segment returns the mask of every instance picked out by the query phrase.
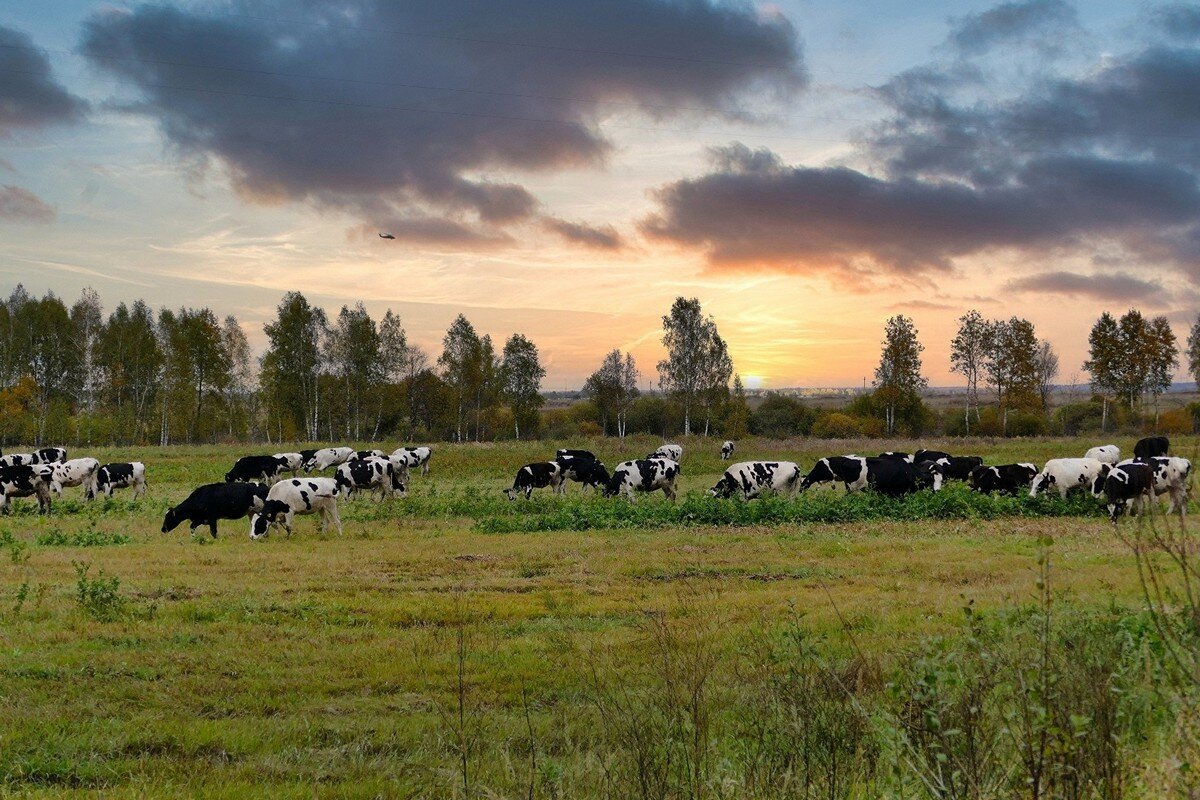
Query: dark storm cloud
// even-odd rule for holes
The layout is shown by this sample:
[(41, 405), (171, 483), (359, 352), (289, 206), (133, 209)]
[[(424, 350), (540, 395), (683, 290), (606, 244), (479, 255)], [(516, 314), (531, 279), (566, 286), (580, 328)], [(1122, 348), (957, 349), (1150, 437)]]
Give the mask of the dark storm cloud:
[(613, 226), (592, 226), (551, 217), (547, 217), (543, 221), (544, 227), (568, 241), (590, 248), (602, 250), (616, 250), (622, 248), (624, 244), (620, 235)]
[(1075, 8), (1062, 0), (1027, 0), (1023, 2), (1006, 2), (981, 12), (954, 19), (948, 41), (962, 52), (973, 54), (983, 53), (995, 46), (1035, 37), (1043, 48), (1056, 49), (1063, 37), (1079, 28)]
[(21, 32), (0, 25), (0, 103), (0, 139), (17, 129), (40, 127), (79, 120), (87, 109), (85, 103), (68, 92), (53, 78), (50, 62), (43, 53), (36, 49), (31, 37)]
[[(604, 3), (570, 0), (554, 4), (551, 13), (541, 1), (444, 0), (438, 3), (396, 3), (385, 0), (353, 0), (333, 6), (313, 0), (292, 0), (271, 14), (312, 24), (294, 24), (245, 16), (211, 16), (157, 6), (94, 15), (85, 25), (82, 47), (98, 67), (124, 78), (139, 96), (128, 108), (156, 119), (169, 143), (186, 159), (213, 159), (225, 167), (237, 189), (250, 198), (301, 200), (352, 211), (380, 224), (390, 217), (442, 215), (468, 238), (494, 239), (500, 226), (534, 216), (538, 203), (523, 187), (478, 177), (495, 171), (534, 172), (602, 163), (610, 147), (597, 125), (617, 103), (627, 112), (631, 104), (654, 116), (680, 113), (663, 106), (700, 105), (728, 118), (742, 117), (741, 99), (754, 89), (795, 92), (806, 83), (797, 35), (785, 19), (711, 1), (613, 0)], [(416, 87), (454, 87), (471, 90), (456, 92)]]
[(1047, 293), (1109, 301), (1159, 301), (1167, 295), (1161, 283), (1118, 273), (1087, 275), (1065, 271), (1052, 271), (1010, 281), (1005, 287), (1012, 291)]
[(906, 72), (874, 91), (893, 111), (884, 123), (863, 132), (858, 142), (866, 168), (786, 166), (772, 153), (735, 145), (716, 154), (709, 174), (668, 184), (657, 192), (660, 210), (642, 223), (647, 235), (704, 251), (712, 264), (815, 272), (832, 268), (854, 273), (866, 270), (913, 274), (952, 268), (958, 259), (1000, 249), (1040, 252), (1084, 252), (1102, 246), (1130, 257), (1173, 266), (1200, 284), (1200, 48), (1150, 44), (1121, 57), (1111, 56), (1075, 77), (1047, 77), (1039, 73), (1017, 92), (1006, 86), (998, 101), (985, 62), (936, 63)]
[(6, 185), (0, 187), (0, 220), (19, 222), (25, 222), (44, 223), (53, 221), (56, 215), (55, 209), (27, 190), (16, 186)]

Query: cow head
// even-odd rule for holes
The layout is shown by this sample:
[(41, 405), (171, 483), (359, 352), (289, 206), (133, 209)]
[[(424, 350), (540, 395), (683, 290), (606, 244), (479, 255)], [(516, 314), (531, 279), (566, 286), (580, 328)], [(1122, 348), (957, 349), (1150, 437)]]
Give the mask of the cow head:
[(161, 530), (162, 533), (167, 533), (174, 529), (181, 523), (183, 518), (178, 514), (175, 507), (171, 507), (167, 511), (165, 515)]
[(1031, 485), (1029, 496), (1034, 497), (1039, 493), (1046, 492), (1056, 484), (1056, 476), (1047, 472), (1043, 472), (1035, 477)]
[(944, 477), (944, 469), (942, 465), (936, 461), (930, 460), (926, 460), (920, 462), (916, 465), (921, 486), (924, 488), (931, 488), (935, 492), (940, 491), (943, 485)]
[(828, 459), (821, 458), (814, 466), (801, 482), (799, 490), (804, 491), (811, 487), (813, 484), (833, 480), (835, 476), (829, 464)]
[(726, 499), (731, 497), (737, 487), (735, 481), (728, 475), (724, 475), (712, 488), (707, 491), (708, 496)]
[(1111, 464), (1103, 463), (1097, 473), (1097, 475), (1093, 482), (1091, 489), (1093, 496), (1098, 496), (1103, 493), (1105, 484), (1109, 475), (1112, 470)]

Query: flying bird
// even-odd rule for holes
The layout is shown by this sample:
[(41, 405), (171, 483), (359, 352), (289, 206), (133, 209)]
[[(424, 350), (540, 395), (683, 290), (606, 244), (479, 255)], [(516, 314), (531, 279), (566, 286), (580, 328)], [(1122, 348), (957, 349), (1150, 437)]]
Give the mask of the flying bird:
[(378, 236), (383, 239), (393, 240), (397, 237), (389, 233), (379, 233)]

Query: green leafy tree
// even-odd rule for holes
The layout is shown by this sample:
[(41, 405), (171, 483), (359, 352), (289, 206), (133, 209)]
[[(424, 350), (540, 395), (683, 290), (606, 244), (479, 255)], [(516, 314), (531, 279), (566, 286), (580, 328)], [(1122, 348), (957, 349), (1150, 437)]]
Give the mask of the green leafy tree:
[(538, 422), (538, 410), (545, 403), (539, 389), (546, 373), (540, 362), (537, 347), (522, 334), (513, 334), (505, 344), (501, 369), (503, 395), (513, 412), (515, 437), (519, 440), (522, 426), (528, 431), (535, 430)]
[(1081, 367), (1091, 375), (1091, 383), (1093, 391), (1102, 397), (1101, 431), (1106, 430), (1108, 413), (1108, 397), (1121, 391), (1121, 332), (1116, 320), (1109, 312), (1104, 312), (1093, 326), (1089, 334), (1089, 357)]
[(229, 379), (226, 388), (226, 402), (228, 425), (228, 433), (230, 437), (244, 436), (250, 433), (257, 415), (256, 393), (255, 388), (257, 382), (249, 343), (244, 331), (235, 316), (229, 315), (224, 319), (221, 329), (222, 348), (227, 355), (230, 365)]
[(466, 422), (466, 414), (471, 405), (483, 392), (484, 371), (483, 366), (483, 344), (475, 329), (461, 313), (452, 323), (443, 339), (443, 351), (438, 360), (442, 378), (453, 396), (456, 413), (455, 434), (456, 441), (463, 441)]
[(1200, 315), (1198, 315), (1196, 321), (1192, 327), (1187, 342), (1187, 354), (1188, 370), (1194, 381), (1200, 386)]
[(264, 395), (279, 421), (279, 430), (282, 437), (282, 422), (286, 418), (292, 431), (312, 440), (317, 439), (320, 416), (320, 378), (323, 370), (322, 345), (328, 333), (327, 319), (323, 310), (310, 305), (300, 292), (289, 292), (279, 303), (276, 320), (263, 326), (269, 343), (262, 359), (260, 382)]
[(890, 318), (885, 325), (885, 332), (879, 364), (875, 372), (875, 394), (884, 409), (886, 431), (890, 436), (896, 431), (896, 411), (898, 407), (916, 398), (927, 385), (927, 379), (921, 374), (923, 345), (919, 341), (918, 332), (911, 318), (900, 314)]
[(74, 331), (67, 308), (55, 295), (49, 293), (41, 299), (24, 301), (13, 316), (13, 325), (19, 333), (20, 361), (34, 384), (35, 436), (39, 445), (45, 441), (52, 405), (72, 402), (80, 382), (80, 354), (73, 337)]
[[(327, 363), (340, 384), (342, 417), (340, 426), (346, 437), (361, 441), (365, 436), (365, 426), (377, 417), (374, 400), (384, 380), (384, 363), (379, 332), (361, 301), (353, 307), (343, 306), (328, 336)], [(374, 438), (378, 431), (372, 430), (369, 434)]]
[(170, 418), (164, 428), (168, 437), (174, 432), (169, 423), (183, 418), (186, 422), (182, 434), (189, 442), (209, 438), (217, 431), (217, 421), (223, 417), (220, 406), (229, 383), (232, 364), (224, 345), (221, 326), (211, 309), (184, 309), (173, 315), (163, 315), (161, 326), (167, 354), (164, 376), (164, 399), (170, 406), (170, 410), (164, 410), (164, 418)]
[(692, 413), (699, 405), (711, 410), (713, 400), (723, 388), (726, 392), (733, 368), (726, 347), (711, 316), (705, 317), (698, 299), (678, 297), (674, 302), (669, 314), (663, 317), (663, 344), (667, 351), (667, 358), (659, 362), (658, 367), (660, 387), (675, 396), (684, 411), (683, 431), (686, 436), (691, 433)]
[(156, 330), (153, 312), (145, 302), (138, 300), (130, 308), (122, 302), (108, 318), (97, 344), (97, 360), (102, 377), (101, 397), (107, 406), (115, 409), (118, 432), (126, 442), (141, 441), (148, 433), (149, 415), (156, 401), (164, 356)]
[(610, 421), (614, 421), (618, 437), (625, 437), (628, 410), (639, 393), (637, 385), (638, 371), (633, 356), (627, 353), (623, 355), (619, 349), (614, 349), (606, 355), (600, 367), (585, 382), (583, 392), (596, 406), (599, 412), (601, 428), (607, 435)]
[(992, 324), (973, 308), (959, 319), (959, 328), (951, 343), (951, 370), (963, 376), (967, 385), (967, 400), (965, 412), (965, 429), (968, 435), (970, 431), (972, 412), (977, 422), (979, 417), (979, 380), (983, 376), (992, 334)]

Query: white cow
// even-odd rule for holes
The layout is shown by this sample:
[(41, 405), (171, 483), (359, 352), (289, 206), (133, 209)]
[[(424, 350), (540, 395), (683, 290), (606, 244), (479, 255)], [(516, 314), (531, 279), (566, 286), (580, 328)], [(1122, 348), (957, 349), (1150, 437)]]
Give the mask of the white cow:
[(1112, 444), (1090, 448), (1085, 454), (1085, 458), (1093, 459), (1111, 465), (1115, 465), (1121, 461), (1121, 452), (1118, 446)]
[(302, 454), (298, 452), (273, 453), (273, 457), (281, 459), (285, 462), (287, 470), (295, 477), (303, 467), (304, 460)]
[(331, 447), (317, 450), (309, 460), (303, 465), (306, 472), (320, 471), (343, 464), (355, 455), (354, 449), (349, 447)]
[(1136, 459), (1122, 461), (1118, 466), (1123, 466), (1135, 463), (1145, 463), (1152, 468), (1153, 490), (1156, 497), (1167, 495), (1169, 500), (1169, 513), (1179, 513), (1182, 517), (1185, 513), (1190, 491), (1191, 463), (1187, 458), (1168, 456), (1158, 456), (1146, 460)]
[(646, 457), (648, 459), (667, 459), (673, 461), (677, 464), (681, 462), (683, 447), (677, 444), (664, 444)]
[(430, 447), (424, 446), (416, 447), (401, 447), (392, 452), (392, 458), (403, 459), (407, 468), (412, 469), (419, 467), (423, 475), (428, 475), (430, 468), (430, 462), (432, 451)]
[(290, 537), (292, 530), (292, 522), (295, 515), (319, 514), (321, 518), (321, 531), (325, 531), (331, 523), (337, 528), (338, 534), (342, 535), (342, 526), (337, 509), (338, 488), (334, 478), (306, 477), (281, 481), (272, 486), (261, 509), (251, 515), (250, 539), (259, 539), (266, 536), (272, 526), (282, 526)]
[(101, 466), (96, 458), (83, 457), (49, 465), (52, 469), (51, 478), (51, 488), (61, 498), (63, 487), (74, 487), (92, 483), (95, 474)]
[(1052, 488), (1056, 488), (1061, 498), (1065, 500), (1070, 489), (1080, 487), (1091, 488), (1104, 471), (1105, 463), (1093, 458), (1067, 458), (1053, 459), (1046, 462), (1041, 472), (1036, 475), (1032, 481), (1029, 496), (1033, 497)]
[(677, 495), (676, 488), (676, 481), (680, 472), (680, 466), (676, 461), (665, 458), (646, 459), (625, 461), (617, 465), (605, 490), (605, 496), (611, 497), (621, 495), (633, 501), (635, 492), (649, 492), (661, 490), (668, 499), (675, 501)]
[(727, 498), (738, 492), (746, 500), (754, 498), (765, 492), (794, 495), (798, 491), (802, 473), (797, 463), (786, 461), (747, 461), (737, 463), (728, 468), (719, 482), (708, 491), (709, 496)]

